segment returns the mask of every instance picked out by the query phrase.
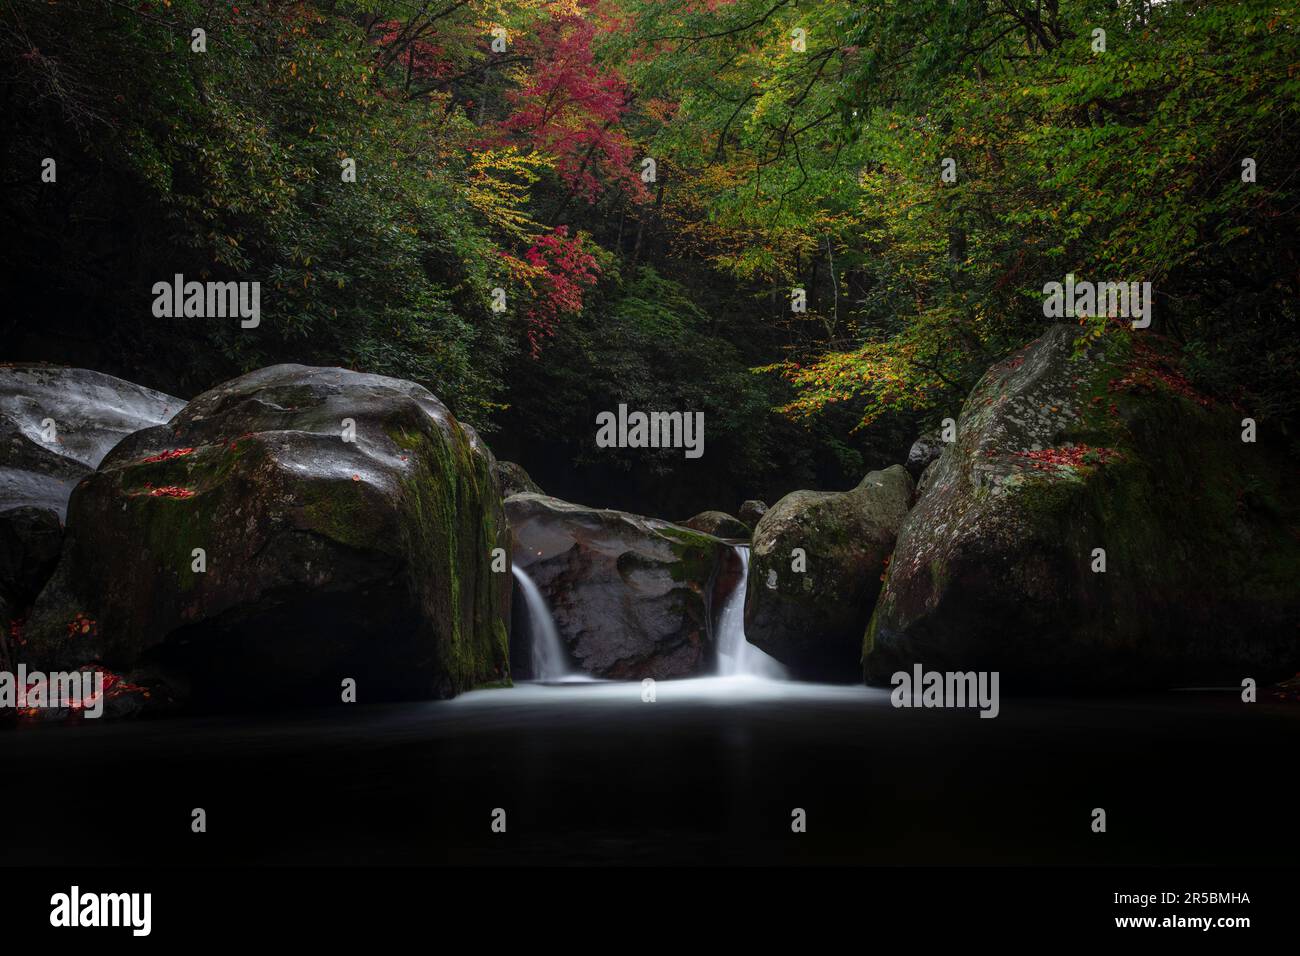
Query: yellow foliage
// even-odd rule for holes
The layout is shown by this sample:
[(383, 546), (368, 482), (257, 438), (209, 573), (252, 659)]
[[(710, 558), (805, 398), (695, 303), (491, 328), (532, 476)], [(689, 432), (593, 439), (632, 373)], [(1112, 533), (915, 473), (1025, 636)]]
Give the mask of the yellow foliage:
[(540, 177), (540, 170), (550, 169), (554, 161), (543, 154), (522, 152), (515, 146), (483, 149), (472, 156), (470, 163), (466, 198), (488, 224), (505, 235), (522, 240), (542, 230), (528, 216), (524, 209), (528, 202), (531, 187)]

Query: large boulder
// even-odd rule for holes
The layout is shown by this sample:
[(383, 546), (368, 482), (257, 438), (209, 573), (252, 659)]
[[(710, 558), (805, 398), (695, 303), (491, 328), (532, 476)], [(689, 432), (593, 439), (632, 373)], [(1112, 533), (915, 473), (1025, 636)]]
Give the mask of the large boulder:
[(491, 571), (493, 548), (509, 548), (508, 531), (486, 448), (428, 390), (409, 382), (339, 369), (281, 365), (247, 374), (197, 397), (169, 425), (140, 431), (123, 440), (72, 493), (63, 555), (27, 626), (29, 644), (48, 667), (68, 668), (94, 662), (143, 682), (155, 680), (201, 706), (340, 700), (342, 680), (355, 679), (358, 701), (449, 695), (508, 675), (509, 569)]
[(33, 507), (55, 512), (61, 520), (65, 516), (68, 497), (78, 481), (96, 468), (107, 453), (127, 434), (166, 422), (185, 405), (185, 401), (95, 371), (39, 365), (0, 366), (0, 510), (18, 507)]
[(534, 494), (522, 494), (505, 501), (514, 538), (514, 563), (534, 580), (550, 608), (559, 633), (577, 668), (598, 677), (624, 679), (687, 677), (705, 672), (716, 663), (709, 627), (714, 581), (726, 572), (734, 555), (733, 548), (717, 538), (663, 521), (622, 512), (588, 507)]
[(720, 511), (705, 511), (681, 522), (681, 526), (722, 538), (739, 539), (749, 539), (752, 529), (732, 516)]
[(521, 465), (510, 461), (500, 460), (495, 463), (494, 470), (501, 488), (502, 497), (508, 497), (515, 494), (528, 493), (543, 494), (542, 490)]
[(1155, 340), (1122, 335), (1075, 355), (1076, 327), (1058, 324), (1024, 350), (989, 370), (969, 397), (959, 419), (957, 440), (937, 462), (927, 491), (905, 521), (863, 649), (868, 681), (887, 683), (892, 673), (920, 663), (928, 670), (1000, 670), (1003, 689), (1112, 689), (1206, 681), (1238, 686), (1243, 678), (1268, 679), (1296, 673), (1300, 660), (1295, 624), (1300, 615), (1300, 542), (1295, 535), (1296, 495), (1262, 445), (1242, 442), (1241, 415), (1193, 392)]
[(794, 676), (810, 679), (849, 680), (860, 674), (861, 634), (870, 617), (885, 566), (914, 492), (911, 478), (902, 466), (896, 465), (882, 471), (868, 473), (855, 489), (845, 492), (796, 491), (782, 498), (763, 516), (754, 532), (745, 610), (745, 630), (748, 640), (788, 667)]

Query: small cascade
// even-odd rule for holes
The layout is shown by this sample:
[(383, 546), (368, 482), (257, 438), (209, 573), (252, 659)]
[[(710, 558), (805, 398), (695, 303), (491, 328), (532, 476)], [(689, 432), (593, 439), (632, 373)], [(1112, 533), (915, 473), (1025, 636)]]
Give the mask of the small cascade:
[(532, 678), (537, 681), (558, 681), (572, 676), (565, 652), (552, 617), (539, 589), (526, 572), (516, 565), (513, 569), (513, 574), (524, 596), (528, 617), (531, 646)]
[(742, 571), (739, 583), (727, 597), (717, 622), (717, 642), (719, 658), (719, 673), (723, 676), (743, 676), (773, 679), (783, 679), (788, 676), (784, 667), (768, 654), (748, 642), (744, 630), (744, 608), (749, 570), (750, 547), (738, 544), (735, 549), (741, 562)]

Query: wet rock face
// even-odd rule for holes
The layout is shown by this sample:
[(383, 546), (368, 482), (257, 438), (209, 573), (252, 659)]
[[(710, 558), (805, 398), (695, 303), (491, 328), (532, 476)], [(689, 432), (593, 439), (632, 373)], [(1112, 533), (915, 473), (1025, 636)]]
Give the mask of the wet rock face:
[(29, 642), (50, 665), (73, 666), (97, 661), (115, 671), (155, 677), (199, 705), (267, 705), (289, 700), (339, 701), (344, 678), (357, 681), (357, 700), (451, 695), (482, 681), (508, 678), (509, 568), (490, 570), (493, 548), (509, 549), (508, 531), (485, 446), (428, 391), (413, 383), (338, 369), (280, 365), (250, 373), (199, 396), (167, 425), (136, 432), (120, 443), (75, 491), (69, 504), (66, 545), (54, 578), (41, 594), (28, 627)]
[(705, 511), (679, 523), (684, 527), (703, 532), (721, 538), (746, 540), (750, 537), (751, 529), (739, 520), (721, 511)]
[(898, 465), (868, 474), (856, 488), (846, 492), (795, 491), (780, 500), (762, 517), (754, 533), (745, 610), (745, 629), (748, 640), (781, 662), (797, 677), (819, 680), (854, 680), (860, 675), (861, 635), (871, 615), (884, 567), (911, 501), (913, 482), (903, 467)]
[(928, 433), (919, 437), (910, 448), (907, 459), (906, 468), (914, 480), (919, 481), (922, 475), (931, 464), (939, 459), (943, 451), (945, 444), (937, 433)]
[(183, 407), (185, 401), (91, 370), (34, 365), (0, 366), (0, 630), (18, 625), (57, 564), (68, 498), (78, 481), (90, 473), (117, 442), (129, 433), (164, 422)]
[(517, 494), (530, 493), (545, 494), (521, 465), (508, 461), (497, 461), (494, 470), (499, 482), (503, 498)]
[(68, 497), (78, 481), (95, 469), (110, 449), (127, 435), (138, 430), (164, 423), (184, 407), (185, 401), (101, 373), (83, 369), (30, 365), (0, 366), (0, 509), (27, 506), (53, 511), (61, 519), (65, 516)]
[(938, 670), (1000, 670), (1004, 692), (1035, 689), (1161, 687), (1202, 680), (1229, 682), (1295, 673), (1300, 661), (1293, 625), (1299, 608), (1300, 543), (1286, 531), (1295, 514), (1295, 496), (1282, 479), (1283, 467), (1261, 448), (1240, 442), (1239, 416), (1192, 392), (1155, 348), (1137, 337), (1074, 357), (1075, 326), (1060, 325), (987, 373), (967, 400), (958, 423), (958, 439), (926, 473), (924, 492), (904, 523), (864, 645), (865, 677), (879, 683), (916, 663)]
[(665, 522), (617, 511), (592, 508), (530, 493), (507, 498), (506, 505), (514, 538), (514, 562), (534, 580), (548, 604), (561, 637), (577, 667), (598, 677), (626, 679), (687, 677), (710, 671), (715, 661), (709, 626), (715, 581), (730, 568), (733, 548), (713, 536)]

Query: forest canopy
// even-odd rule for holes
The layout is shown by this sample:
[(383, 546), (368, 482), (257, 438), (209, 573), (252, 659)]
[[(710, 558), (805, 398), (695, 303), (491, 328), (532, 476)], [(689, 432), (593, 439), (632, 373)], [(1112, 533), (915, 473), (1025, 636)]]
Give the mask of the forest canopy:
[[(1194, 384), (1293, 436), (1298, 405), (1296, 316), (1300, 277), (1300, 49), (1294, 0), (409, 0), (210, 2), (195, 0), (2, 0), (0, 18), (5, 140), (4, 356), (85, 364), (188, 396), (242, 371), (280, 361), (338, 365), (418, 380), (534, 471), (547, 489), (595, 502), (693, 511), (812, 485), (850, 487), (866, 468), (897, 461), (919, 429), (955, 412), (989, 365), (1043, 332), (1043, 285), (1072, 274), (1103, 281), (1150, 282), (1155, 291), (1152, 333), (1169, 338)], [(595, 414), (618, 405), (705, 411), (710, 449), (686, 488), (664, 480), (685, 465), (668, 453), (640, 473), (590, 442)], [(262, 323), (254, 335), (236, 323), (152, 319), (149, 289), (172, 276), (263, 282)], [(1083, 337), (1130, 334), (1127, 323), (1095, 315), (1080, 322)], [(57, 188), (40, 177), (47, 158), (57, 161)]]

